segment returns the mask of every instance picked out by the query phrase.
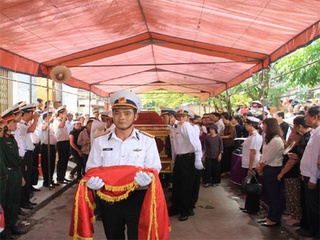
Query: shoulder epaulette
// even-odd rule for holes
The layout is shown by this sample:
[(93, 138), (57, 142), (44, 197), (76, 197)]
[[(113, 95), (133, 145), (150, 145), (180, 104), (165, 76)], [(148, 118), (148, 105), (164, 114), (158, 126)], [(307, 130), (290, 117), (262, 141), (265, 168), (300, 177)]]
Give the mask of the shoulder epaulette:
[(138, 131), (141, 133), (149, 137), (154, 138), (155, 136), (146, 132), (142, 131)]
[(106, 128), (104, 127), (106, 126), (103, 126), (99, 128), (96, 130), (100, 131)]
[(96, 138), (107, 134), (111, 132), (108, 130), (106, 131), (95, 135), (94, 138)]

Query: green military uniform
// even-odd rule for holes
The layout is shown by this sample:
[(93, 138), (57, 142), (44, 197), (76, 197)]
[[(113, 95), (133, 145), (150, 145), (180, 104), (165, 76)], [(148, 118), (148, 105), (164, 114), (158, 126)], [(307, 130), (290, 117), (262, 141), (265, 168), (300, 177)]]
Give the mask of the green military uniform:
[[(5, 133), (1, 139), (0, 137), (1, 159), (1, 174), (3, 173), (7, 175), (7, 186), (3, 208), (5, 213), (5, 221), (6, 223), (5, 230), (7, 234), (11, 234), (11, 230), (14, 228), (17, 221), (20, 208), (21, 191), (22, 175), (20, 168), (20, 158), (18, 152), (18, 146), (16, 141), (12, 135)], [(1, 188), (1, 198), (2, 196), (2, 186)]]
[[(4, 153), (0, 144), (0, 202), (1, 206), (3, 206), (5, 205), (5, 201), (7, 185), (8, 171), (5, 164), (4, 159)], [(1, 137), (0, 140), (1, 142)]]

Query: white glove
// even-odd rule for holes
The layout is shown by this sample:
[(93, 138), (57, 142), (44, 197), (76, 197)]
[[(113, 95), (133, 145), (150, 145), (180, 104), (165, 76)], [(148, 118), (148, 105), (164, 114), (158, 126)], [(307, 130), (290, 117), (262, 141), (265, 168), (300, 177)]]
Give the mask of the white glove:
[(144, 187), (150, 184), (152, 180), (153, 175), (151, 174), (149, 174), (145, 172), (139, 171), (136, 175), (134, 179), (139, 185), (140, 187)]
[(101, 178), (97, 177), (92, 177), (86, 182), (86, 186), (91, 189), (93, 190), (97, 190), (104, 186), (105, 184)]
[(200, 170), (204, 169), (204, 167), (201, 160), (199, 161), (196, 160), (194, 166), (195, 164), (195, 168), (198, 170)]

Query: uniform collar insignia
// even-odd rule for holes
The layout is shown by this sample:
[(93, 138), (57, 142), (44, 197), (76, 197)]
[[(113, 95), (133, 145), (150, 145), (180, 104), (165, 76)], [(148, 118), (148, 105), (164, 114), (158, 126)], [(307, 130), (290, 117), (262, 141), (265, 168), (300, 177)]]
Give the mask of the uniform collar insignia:
[(112, 136), (112, 133), (111, 133), (108, 138), (108, 142), (111, 138)]

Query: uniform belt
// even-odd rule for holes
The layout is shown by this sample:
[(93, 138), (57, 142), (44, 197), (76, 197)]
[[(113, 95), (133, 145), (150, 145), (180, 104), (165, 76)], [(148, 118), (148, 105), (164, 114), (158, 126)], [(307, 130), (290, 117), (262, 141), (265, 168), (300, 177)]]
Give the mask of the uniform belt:
[(190, 157), (195, 155), (195, 153), (187, 153), (183, 154), (177, 154), (178, 157)]
[[(50, 144), (50, 146), (55, 146), (55, 144)], [(41, 144), (47, 146), (49, 145), (47, 144)]]
[(19, 167), (7, 167), (7, 170), (11, 171), (14, 170), (19, 170), (21, 168)]

